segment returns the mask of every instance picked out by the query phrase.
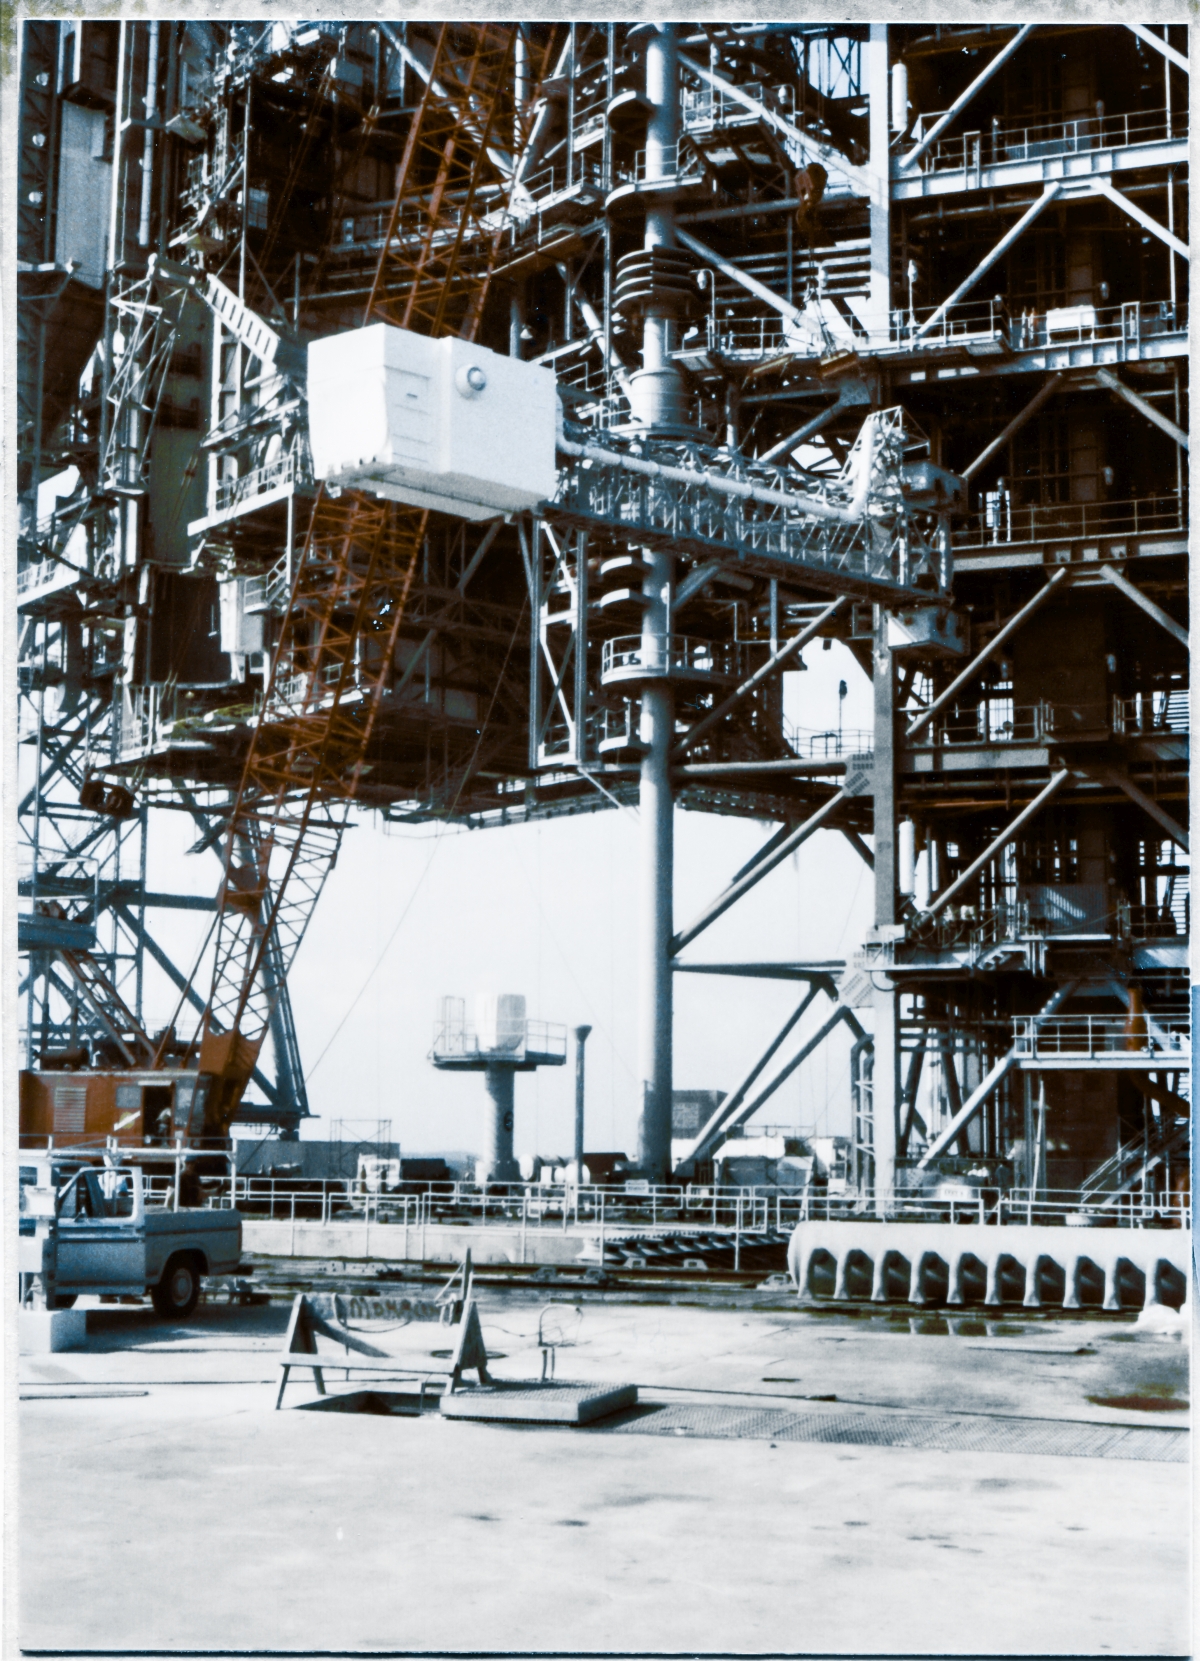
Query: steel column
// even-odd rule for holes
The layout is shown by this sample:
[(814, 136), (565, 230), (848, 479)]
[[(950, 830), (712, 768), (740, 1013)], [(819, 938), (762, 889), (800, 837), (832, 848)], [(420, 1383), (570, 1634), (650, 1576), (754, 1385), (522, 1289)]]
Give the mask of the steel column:
[[(673, 844), (673, 805), (670, 768), (674, 731), (674, 693), (669, 678), (674, 556), (660, 546), (643, 550), (647, 568), (643, 579), (642, 660), (650, 674), (641, 696), (640, 739), (645, 748), (640, 767), (641, 912), (639, 922), (639, 977), (641, 998), (639, 1164), (645, 1178), (662, 1182), (669, 1174), (673, 1084), (672, 1028)], [(646, 181), (668, 179), (676, 173), (679, 130), (679, 90), (675, 24), (656, 24), (646, 49), (646, 95), (653, 108), (647, 127)], [(650, 303), (644, 316), (642, 377), (631, 377), (634, 413), (643, 412), (649, 426), (678, 414), (682, 403), (682, 378), (670, 359), (675, 325), (671, 309)], [(645, 248), (674, 247), (676, 242), (673, 200), (667, 198), (646, 209)]]
[[(876, 607), (873, 659), (874, 723), (874, 858), (876, 938), (886, 942), (897, 921), (897, 862), (895, 739), (896, 709), (895, 669), (888, 640), (888, 613)], [(899, 997), (890, 978), (872, 974), (874, 1023), (873, 1110), (874, 1197), (877, 1216), (885, 1216), (893, 1189), (899, 1127), (897, 1121), (899, 1102)]]

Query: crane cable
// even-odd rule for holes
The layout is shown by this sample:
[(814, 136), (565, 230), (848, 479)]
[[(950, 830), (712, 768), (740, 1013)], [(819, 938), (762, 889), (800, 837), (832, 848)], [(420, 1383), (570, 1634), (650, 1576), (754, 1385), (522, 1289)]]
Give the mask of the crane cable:
[(439, 828), (433, 847), (404, 908), (380, 954), (312, 1066), (306, 1070), (306, 1081), (311, 1079), (354, 1011), (394, 943), (413, 905), (445, 836), (466, 784), (472, 773), (489, 726), (509, 662), (526, 613), (528, 602), (527, 596), (522, 604), (488, 708), (468, 764), (464, 771), (447, 816)]

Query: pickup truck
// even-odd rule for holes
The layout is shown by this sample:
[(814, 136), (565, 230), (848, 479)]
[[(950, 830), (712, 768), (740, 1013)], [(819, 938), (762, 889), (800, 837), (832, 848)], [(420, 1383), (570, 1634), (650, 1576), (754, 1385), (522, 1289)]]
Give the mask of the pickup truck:
[(149, 1296), (162, 1319), (185, 1319), (198, 1303), (201, 1276), (230, 1273), (239, 1267), (242, 1242), (242, 1219), (236, 1211), (192, 1208), (175, 1210), (147, 1205), (142, 1171), (135, 1167), (86, 1167), (73, 1171), (48, 1161), (20, 1162), (21, 1193), (19, 1267), (23, 1277), (40, 1275), (49, 1308), (69, 1308), (81, 1293)]

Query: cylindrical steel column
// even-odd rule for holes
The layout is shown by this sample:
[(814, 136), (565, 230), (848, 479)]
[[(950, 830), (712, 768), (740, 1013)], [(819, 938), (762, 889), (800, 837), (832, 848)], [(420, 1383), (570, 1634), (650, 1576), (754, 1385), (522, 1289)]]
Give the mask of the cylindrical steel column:
[[(642, 660), (649, 676), (641, 698), (640, 737), (643, 748), (639, 798), (642, 879), (640, 901), (639, 976), (641, 997), (639, 1163), (643, 1176), (656, 1183), (666, 1179), (670, 1172), (672, 1093), (673, 806), (669, 765), (674, 732), (674, 694), (669, 679), (673, 555), (661, 548), (643, 549), (647, 569), (643, 579)], [(658, 24), (649, 39), (646, 55), (646, 93), (652, 109), (647, 128), (646, 182), (674, 177), (678, 169), (679, 91), (675, 24)], [(676, 421), (682, 405), (682, 377), (669, 355), (674, 345), (674, 306), (649, 300), (644, 316), (641, 380), (635, 375), (635, 413), (650, 429)], [(645, 249), (676, 246), (673, 199), (656, 196), (647, 206)]]
[(576, 1051), (574, 1156), (576, 1182), (583, 1183), (584, 1140), (585, 1126), (584, 1116), (585, 1108), (585, 1043), (592, 1030), (590, 1025), (583, 1024), (575, 1027)]
[(490, 1098), (485, 1138), (485, 1151), (476, 1179), (481, 1182), (507, 1182), (519, 1180), (519, 1168), (513, 1155), (514, 1101), (514, 1068), (505, 1064), (488, 1064), (485, 1074), (487, 1090)]
[(639, 1129), (639, 1163), (646, 1178), (662, 1182), (668, 1174), (671, 1136), (672, 1064), (673, 807), (670, 774), (670, 756), (674, 724), (674, 694), (666, 674), (669, 662), (669, 593), (673, 560), (669, 554), (646, 550), (650, 568), (642, 584), (646, 599), (642, 643), (643, 659), (648, 669), (655, 668), (664, 678), (646, 683), (641, 700), (640, 738), (643, 748), (640, 776), (639, 809), (642, 875), (639, 916), (641, 1024), (639, 1053), (642, 1096)]

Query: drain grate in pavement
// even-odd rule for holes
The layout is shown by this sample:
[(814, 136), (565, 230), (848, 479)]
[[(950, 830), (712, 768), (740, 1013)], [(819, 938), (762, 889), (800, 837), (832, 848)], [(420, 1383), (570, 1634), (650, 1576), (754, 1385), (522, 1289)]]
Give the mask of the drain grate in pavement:
[(991, 1452), (1172, 1462), (1185, 1462), (1188, 1457), (1188, 1433), (1184, 1430), (1040, 1420), (961, 1418), (856, 1412), (820, 1413), (683, 1403), (658, 1408), (646, 1407), (607, 1426), (595, 1426), (595, 1433), (674, 1435), (707, 1438), (837, 1443), (960, 1452)]

